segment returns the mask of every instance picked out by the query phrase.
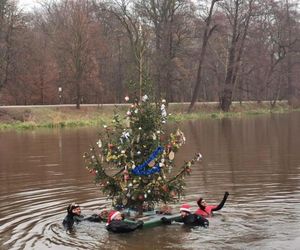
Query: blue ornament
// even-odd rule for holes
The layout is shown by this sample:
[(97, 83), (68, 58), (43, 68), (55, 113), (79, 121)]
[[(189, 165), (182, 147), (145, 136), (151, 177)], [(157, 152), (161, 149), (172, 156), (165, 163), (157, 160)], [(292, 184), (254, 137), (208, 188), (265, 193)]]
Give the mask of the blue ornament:
[(145, 169), (151, 161), (153, 161), (162, 151), (163, 153), (164, 148), (161, 146), (160, 146), (156, 148), (156, 149), (148, 158), (144, 163), (135, 167), (132, 171), (132, 173), (136, 175), (141, 176), (151, 175), (160, 171), (161, 169), (161, 168), (158, 163), (153, 167), (152, 168), (147, 170)]

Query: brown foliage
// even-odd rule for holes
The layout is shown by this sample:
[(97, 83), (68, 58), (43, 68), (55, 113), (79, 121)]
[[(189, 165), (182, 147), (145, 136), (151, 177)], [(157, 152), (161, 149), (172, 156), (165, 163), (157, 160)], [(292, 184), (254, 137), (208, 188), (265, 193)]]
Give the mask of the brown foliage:
[[(67, 0), (46, 2), (37, 10), (27, 13), (21, 11), (14, 1), (6, 0), (0, 6), (0, 105), (11, 104), (44, 104), (75, 103), (79, 107), (81, 103), (121, 103), (129, 91), (128, 82), (133, 80), (140, 84), (145, 76), (153, 80), (153, 90), (157, 97), (161, 96), (172, 102), (190, 102), (194, 94), (194, 101), (219, 101), (223, 110), (228, 110), (233, 100), (269, 100), (276, 104), (277, 100), (288, 99), (290, 104), (296, 103), (299, 96), (299, 55), (300, 48), (299, 37), (299, 10), (288, 0), (276, 1), (230, 0), (214, 1), (215, 5), (207, 27), (207, 15), (211, 1), (200, 1), (199, 6), (188, 0), (134, 1), (115, 0), (108, 3), (102, 0)], [(200, 60), (204, 42), (205, 48), (204, 55)], [(199, 61), (202, 67), (199, 72)], [(195, 81), (199, 85), (195, 89)]]

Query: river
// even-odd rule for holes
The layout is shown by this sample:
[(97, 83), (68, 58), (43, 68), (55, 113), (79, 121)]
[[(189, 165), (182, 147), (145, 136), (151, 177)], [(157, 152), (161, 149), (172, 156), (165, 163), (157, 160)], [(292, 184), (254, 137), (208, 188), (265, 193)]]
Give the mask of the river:
[[(188, 202), (196, 210), (196, 200), (202, 195), (209, 204), (218, 204), (227, 190), (230, 194), (224, 208), (211, 218), (209, 228), (186, 228), (180, 225), (165, 226), (141, 230), (125, 235), (115, 235), (107, 232), (103, 223), (92, 223), (84, 222), (78, 225), (75, 232), (71, 234), (65, 232), (61, 223), (66, 213), (66, 206), (73, 201), (81, 204), (83, 213), (88, 214), (108, 206), (109, 202), (94, 185), (92, 177), (84, 167), (82, 155), (97, 138), (97, 128), (83, 128), (23, 131), (0, 131), (0, 249), (167, 249), (299, 249), (300, 239), (300, 112), (286, 114), (278, 114), (229, 119), (192, 121), (178, 124), (186, 136), (187, 142), (176, 156), (178, 164), (191, 158), (195, 152), (201, 152), (203, 160), (194, 167), (190, 176), (186, 178), (186, 195), (182, 202)], [(177, 210), (180, 204), (175, 204), (173, 209)]]

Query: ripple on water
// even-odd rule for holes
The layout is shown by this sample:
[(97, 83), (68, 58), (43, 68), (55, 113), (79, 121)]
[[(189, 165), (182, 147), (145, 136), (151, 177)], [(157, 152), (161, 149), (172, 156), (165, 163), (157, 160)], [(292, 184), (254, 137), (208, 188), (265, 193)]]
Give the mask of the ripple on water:
[[(0, 174), (0, 217), (1, 249), (82, 249), (128, 249), (132, 250), (165, 249), (297, 249), (300, 244), (300, 202), (300, 169), (299, 140), (298, 136), (300, 115), (292, 127), (290, 119), (283, 119), (280, 124), (276, 119), (266, 119), (232, 120), (188, 124), (183, 126), (190, 144), (183, 148), (182, 155), (176, 159), (183, 162), (192, 151), (203, 151), (204, 160), (193, 168), (191, 176), (186, 177), (186, 195), (181, 202), (188, 202), (197, 210), (196, 200), (202, 195), (211, 204), (218, 204), (222, 198), (225, 191), (229, 191), (230, 195), (224, 208), (210, 219), (209, 229), (199, 228), (190, 229), (178, 224), (147, 229), (124, 235), (115, 235), (107, 232), (104, 223), (82, 223), (77, 226), (75, 232), (71, 234), (66, 233), (61, 223), (65, 215), (66, 205), (73, 201), (80, 203), (84, 213), (89, 214), (106, 206), (107, 202), (93, 185), (90, 177), (83, 168), (82, 154), (95, 136), (95, 131), (87, 130), (62, 131), (52, 134), (36, 134), (33, 138), (30, 134), (13, 135), (7, 136), (10, 147), (0, 148), (1, 169)], [(178, 211), (180, 204), (174, 204), (174, 211)]]
[[(5, 232), (2, 245), (7, 249), (42, 249), (40, 248), (34, 248), (35, 245), (41, 245), (41, 241), (48, 245), (53, 245), (51, 241), (53, 232), (57, 233), (54, 239), (60, 239), (64, 241), (65, 237), (61, 238), (65, 233), (61, 225), (62, 218), (65, 216), (65, 210), (66, 206), (70, 201), (64, 199), (69, 196), (75, 197), (74, 192), (75, 188), (72, 189), (60, 188), (34, 190), (29, 190), (18, 193), (8, 195), (1, 198), (1, 213), (6, 215), (0, 217), (0, 232)], [(103, 203), (103, 200), (98, 198), (86, 204), (82, 204), (83, 207), (97, 209), (95, 208), (100, 208), (99, 204)], [(82, 245), (86, 246), (86, 242), (82, 241)], [(90, 190), (89, 185), (84, 188)], [(66, 246), (71, 242), (69, 242), (64, 245)]]

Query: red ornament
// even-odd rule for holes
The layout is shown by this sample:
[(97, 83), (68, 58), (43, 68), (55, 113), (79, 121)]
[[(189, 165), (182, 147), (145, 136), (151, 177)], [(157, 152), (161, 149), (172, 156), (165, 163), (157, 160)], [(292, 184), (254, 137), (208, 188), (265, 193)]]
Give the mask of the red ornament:
[(94, 169), (90, 169), (89, 172), (90, 173), (94, 175), (97, 175), (97, 171)]
[(172, 198), (176, 197), (176, 193), (173, 191), (171, 191), (170, 194), (172, 197)]
[(162, 188), (164, 192), (168, 192), (168, 188), (165, 184)]

